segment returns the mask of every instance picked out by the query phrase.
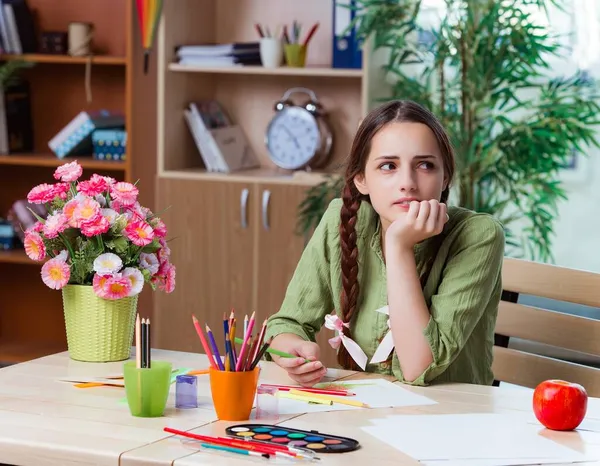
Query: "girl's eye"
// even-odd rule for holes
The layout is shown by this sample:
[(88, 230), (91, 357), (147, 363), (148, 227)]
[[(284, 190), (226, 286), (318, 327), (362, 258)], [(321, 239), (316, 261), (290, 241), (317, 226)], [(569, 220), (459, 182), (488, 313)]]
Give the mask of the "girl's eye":
[(395, 168), (395, 164), (390, 162), (388, 162), (380, 165), (379, 168), (385, 171), (393, 170)]
[(420, 168), (425, 168), (423, 169), (430, 170), (434, 168), (434, 167), (433, 163), (429, 162), (422, 162), (417, 166)]

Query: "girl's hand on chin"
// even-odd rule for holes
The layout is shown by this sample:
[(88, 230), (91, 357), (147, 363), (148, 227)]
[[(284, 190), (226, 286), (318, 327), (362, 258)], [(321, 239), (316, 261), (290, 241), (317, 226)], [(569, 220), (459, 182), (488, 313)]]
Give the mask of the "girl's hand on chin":
[(436, 200), (430, 200), (428, 201), (411, 201), (408, 212), (391, 223), (387, 230), (385, 239), (387, 244), (392, 247), (397, 246), (408, 249), (414, 247), (414, 245), (430, 237), (440, 234), (449, 218), (447, 214), (447, 205)]

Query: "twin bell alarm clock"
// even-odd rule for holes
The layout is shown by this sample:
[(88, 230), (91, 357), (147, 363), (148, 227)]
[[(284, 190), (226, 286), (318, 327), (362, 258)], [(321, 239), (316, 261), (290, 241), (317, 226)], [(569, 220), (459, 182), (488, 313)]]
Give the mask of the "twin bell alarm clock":
[[(329, 158), (333, 140), (332, 133), (324, 117), (325, 113), (315, 94), (312, 90), (304, 88), (291, 88), (285, 92), (282, 98), (274, 106), (276, 113), (267, 127), (265, 141), (270, 158), (279, 168), (293, 170), (318, 168), (323, 166)], [(290, 95), (302, 92), (308, 94), (309, 99), (300, 104), (294, 104), (290, 99)]]

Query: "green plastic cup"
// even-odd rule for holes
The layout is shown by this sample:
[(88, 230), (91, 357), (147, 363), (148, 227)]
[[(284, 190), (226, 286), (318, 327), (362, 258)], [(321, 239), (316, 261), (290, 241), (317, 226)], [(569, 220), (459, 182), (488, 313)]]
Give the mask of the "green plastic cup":
[(132, 415), (138, 417), (159, 417), (163, 415), (167, 401), (171, 384), (172, 366), (171, 362), (157, 361), (151, 361), (151, 368), (136, 368), (136, 361), (128, 361), (124, 363), (124, 380), (127, 402)]

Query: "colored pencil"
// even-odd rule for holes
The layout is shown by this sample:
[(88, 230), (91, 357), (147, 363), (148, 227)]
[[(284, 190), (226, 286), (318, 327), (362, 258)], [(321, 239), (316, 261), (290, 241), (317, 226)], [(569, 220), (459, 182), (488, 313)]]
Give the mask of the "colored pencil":
[(283, 37), (284, 41), (286, 44), (290, 44), (290, 39), (288, 33), (287, 25), (284, 25), (283, 30)]
[(141, 323), (139, 313), (136, 316), (135, 329), (136, 351), (136, 368), (141, 368), (141, 358), (142, 360), (141, 353), (142, 349), (141, 348)]
[(146, 366), (147, 368), (151, 368), (151, 323), (149, 318), (147, 318), (146, 321)]
[(217, 445), (205, 443), (201, 443), (200, 445), (205, 448), (219, 450), (239, 454), (262, 457), (269, 459), (271, 455), (268, 453), (261, 453), (250, 450), (220, 445)]
[(230, 326), (230, 341), (232, 352), (233, 359), (234, 363), (234, 368), (237, 361), (237, 352), (235, 343), (234, 338), (235, 338), (236, 326), (236, 321), (235, 317), (233, 318), (232, 319), (232, 323)]
[(265, 38), (264, 33), (261, 27), (257, 22), (255, 25), (255, 28), (260, 38)]
[(206, 369), (202, 370), (195, 370), (187, 372), (186, 375), (205, 375), (210, 373), (210, 371), (209, 369)]
[(310, 393), (323, 394), (327, 395), (342, 396), (355, 396), (355, 393), (347, 391), (341, 390), (335, 390), (312, 388), (297, 386), (276, 385), (272, 384), (261, 384), (262, 387), (275, 388), (281, 391), (299, 390)]
[(213, 352), (214, 357), (219, 369), (223, 371), (225, 369), (219, 353), (218, 347), (215, 340), (212, 332), (209, 326), (207, 324), (206, 326), (206, 332), (208, 336)]
[(197, 333), (201, 341), (201, 343), (209, 361), (211, 367), (217, 370), (217, 366), (212, 356), (212, 351), (211, 351), (205, 338), (197, 318), (193, 315), (193, 322)]
[(230, 340), (229, 339), (229, 335), (226, 335), (225, 339), (226, 341), (226, 350), (227, 354), (226, 357), (229, 364), (230, 369), (228, 370), (234, 371), (235, 369), (235, 362), (233, 356), (232, 345)]
[(253, 322), (254, 322), (254, 317), (255, 313), (253, 312), (250, 322), (248, 322), (247, 314), (245, 317), (244, 326), (245, 329), (243, 342), (242, 341), (239, 355), (235, 370), (239, 371), (243, 370), (244, 356), (246, 356), (246, 351), (248, 351), (248, 341), (251, 335)]
[(324, 399), (314, 396), (310, 396), (309, 394), (303, 394), (301, 395), (290, 392), (283, 391), (281, 392), (277, 392), (277, 397), (291, 399), (299, 401), (308, 402), (319, 404), (332, 405), (334, 401), (330, 400)]
[(252, 362), (250, 368), (250, 370), (254, 370), (254, 369), (258, 364), (264, 355), (264, 353), (269, 350), (268, 349), (270, 344), (270, 340), (269, 342), (263, 344), (261, 348), (256, 356)]
[(342, 398), (337, 398), (330, 395), (326, 395), (311, 393), (304, 392), (300, 390), (293, 389), (288, 392), (291, 394), (303, 396), (307, 396), (316, 397), (321, 399), (333, 401), (333, 402), (352, 406), (361, 407), (368, 407), (368, 405), (364, 403), (357, 400), (350, 400)]
[(147, 346), (146, 335), (146, 319), (142, 317), (141, 324), (141, 368), (145, 368), (147, 367), (147, 363), (146, 359), (147, 353), (146, 344)]
[[(288, 358), (297, 358), (298, 356), (271, 348), (270, 346), (266, 351), (267, 352), (281, 357)], [(240, 343), (240, 345), (243, 341), (241, 338), (237, 337), (235, 339), (236, 343)], [(305, 362), (311, 362), (310, 360), (306, 359), (305, 358)]]
[(257, 442), (231, 439), (227, 438), (209, 436), (196, 434), (167, 427), (166, 426), (163, 430), (167, 432), (205, 442), (218, 445), (236, 447), (258, 452), (270, 454), (285, 453), (292, 456), (297, 456), (297, 453), (290, 449), (287, 450), (276, 445), (266, 444), (261, 444)]
[(306, 47), (309, 43), (319, 26), (319, 22), (316, 22), (310, 30), (305, 40), (303, 45)]
[(255, 346), (254, 346), (251, 358), (252, 363), (255, 359), (258, 353), (262, 347), (267, 326), (267, 322), (265, 319), (262, 326), (257, 339)]

